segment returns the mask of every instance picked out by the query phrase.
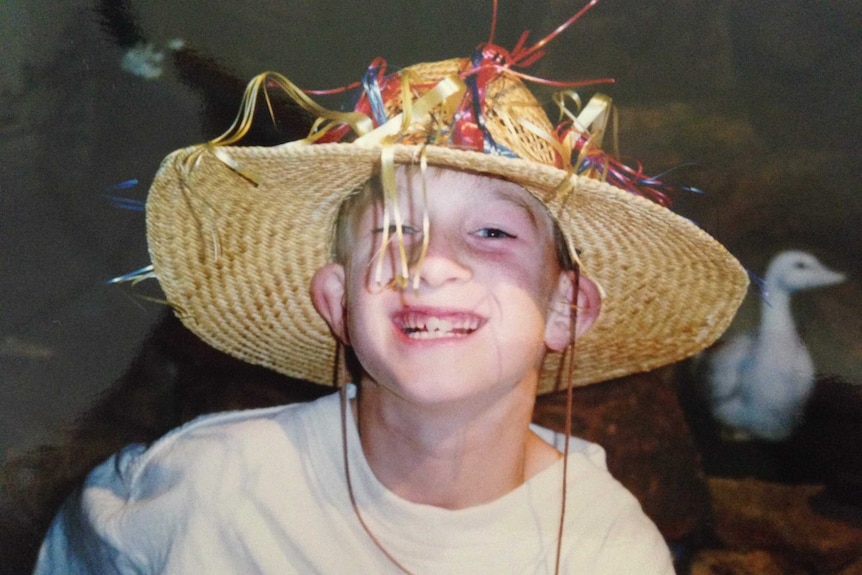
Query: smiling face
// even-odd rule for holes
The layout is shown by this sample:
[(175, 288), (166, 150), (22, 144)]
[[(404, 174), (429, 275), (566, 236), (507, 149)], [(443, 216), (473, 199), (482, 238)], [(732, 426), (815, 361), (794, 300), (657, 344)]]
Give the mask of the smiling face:
[[(560, 349), (569, 338), (570, 274), (560, 274), (551, 219), (539, 202), (518, 185), (498, 178), (459, 171), (429, 168), (425, 178), (427, 201), (423, 199), (423, 177), (418, 170), (401, 168), (395, 173), (404, 250), (393, 240), (384, 246), (385, 235), (396, 236), (397, 228), (385, 221), (383, 201), (358, 198), (340, 242), (351, 250), (343, 265), (332, 264), (317, 274), (312, 290), (316, 304), (337, 335), (352, 346), (368, 378), (409, 401), (432, 403), (451, 401), (483, 393), (502, 393), (517, 388), (533, 393), (547, 348)], [(408, 283), (395, 281), (406, 260), (412, 274)], [(429, 229), (426, 239), (423, 222), (427, 213)]]

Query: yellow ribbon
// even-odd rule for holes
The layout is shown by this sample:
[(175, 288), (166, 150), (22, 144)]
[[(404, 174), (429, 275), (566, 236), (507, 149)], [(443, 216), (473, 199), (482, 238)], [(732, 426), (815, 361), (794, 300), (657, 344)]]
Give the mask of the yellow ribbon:
[[(291, 144), (298, 145), (313, 143), (334, 127), (344, 124), (348, 124), (356, 134), (361, 136), (372, 131), (373, 123), (367, 115), (359, 112), (343, 112), (330, 110), (317, 104), (284, 76), (276, 72), (264, 72), (254, 77), (248, 84), (244, 92), (239, 111), (231, 126), (221, 135), (201, 146), (201, 151), (205, 150), (209, 151), (224, 164), (247, 180), (256, 185), (258, 181), (257, 175), (244, 169), (222, 147), (231, 145), (241, 140), (248, 132), (252, 124), (261, 90), (271, 118), (275, 118), (272, 102), (267, 88), (272, 84), (280, 89), (302, 108), (312, 114), (316, 119), (307, 137)], [(196, 163), (200, 150), (190, 155), (190, 159)]]
[[(404, 240), (403, 219), (400, 209), (395, 174), (394, 145), (400, 137), (410, 133), (414, 118), (424, 118), (437, 107), (442, 107), (441, 116), (451, 116), (466, 92), (466, 85), (456, 74), (443, 79), (417, 100), (412, 101), (409, 77), (402, 77), (402, 111), (377, 128), (355, 140), (354, 144), (368, 146), (381, 145), (381, 181), (384, 194), (383, 233), (380, 250), (376, 256), (375, 283), (382, 286), (383, 266), (386, 253), (393, 239), (390, 235), (390, 226), (394, 225), (395, 237), (398, 247), (398, 264), (400, 268), (397, 276), (391, 281), (400, 288), (405, 288), (410, 279), (409, 261)], [(426, 151), (428, 134), (426, 132), (426, 143), (420, 150), (420, 166), (423, 190), (423, 240), (420, 254), (414, 268), (413, 289), (419, 289), (419, 269), (428, 249), (430, 219), (427, 210), (427, 187), (426, 182), (427, 162)], [(436, 128), (435, 135), (439, 134), (441, 128)]]
[[(402, 112), (394, 116), (385, 123), (356, 139), (354, 143), (361, 145), (380, 145), (384, 138), (408, 134), (412, 125), (412, 118), (423, 118), (436, 107), (443, 106), (445, 113), (450, 113), (450, 109), (460, 101), (466, 91), (466, 85), (456, 74), (443, 79), (416, 101), (412, 101), (407, 90), (408, 97), (404, 99), (402, 94)], [(406, 83), (402, 83), (403, 90)]]

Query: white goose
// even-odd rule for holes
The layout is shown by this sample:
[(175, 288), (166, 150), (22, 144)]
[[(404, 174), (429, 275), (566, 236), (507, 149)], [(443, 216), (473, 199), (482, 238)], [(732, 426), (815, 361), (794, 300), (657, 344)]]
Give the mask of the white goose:
[(813, 255), (800, 251), (784, 251), (775, 256), (768, 266), (765, 278), (765, 300), (762, 306), (760, 326), (757, 334), (741, 334), (716, 351), (708, 361), (707, 381), (710, 387), (711, 412), (718, 421), (736, 431), (739, 436), (753, 436), (772, 441), (786, 440), (801, 421), (807, 401), (814, 387), (814, 365), (807, 349), (797, 333), (791, 313), (790, 300), (794, 292), (843, 282), (845, 276), (822, 265)]

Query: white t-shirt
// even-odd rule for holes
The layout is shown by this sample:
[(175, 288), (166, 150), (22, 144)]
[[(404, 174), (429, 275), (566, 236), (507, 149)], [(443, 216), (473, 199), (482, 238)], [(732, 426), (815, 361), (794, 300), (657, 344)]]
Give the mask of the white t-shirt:
[[(375, 545), (360, 524), (350, 502), (344, 473), (339, 396), (334, 394), (311, 403), (206, 416), (172, 432), (150, 446), (131, 445), (92, 471), (81, 491), (67, 501), (55, 519), (40, 550), (36, 574), (123, 573), (171, 573), (376, 574), (400, 572)], [(400, 563), (416, 574), (553, 574), (560, 509), (562, 460), (496, 501), (466, 509), (450, 510), (409, 502), (390, 492), (377, 480), (364, 457), (353, 418), (349, 417), (347, 433), (352, 483), (358, 507), (371, 532)], [(673, 574), (668, 548), (635, 499), (606, 470), (604, 452), (598, 445), (572, 438), (568, 460), (567, 510), (561, 572), (591, 574)], [(563, 436), (539, 427), (533, 429), (555, 447), (561, 448)]]

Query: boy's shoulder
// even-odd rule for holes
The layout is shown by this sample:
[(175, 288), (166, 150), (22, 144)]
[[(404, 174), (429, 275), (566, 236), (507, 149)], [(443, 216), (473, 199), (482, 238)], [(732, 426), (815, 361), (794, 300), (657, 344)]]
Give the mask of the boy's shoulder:
[(574, 436), (568, 437), (568, 442), (564, 433), (541, 426), (537, 424), (533, 424), (530, 429), (540, 438), (561, 453), (566, 453), (581, 461), (587, 466), (607, 472), (606, 454), (605, 449), (599, 444)]
[(311, 428), (323, 425), (332, 425), (332, 416), (338, 414), (338, 402), (336, 396), (326, 396), (313, 402), (203, 415), (173, 430), (149, 445), (135, 444), (128, 446), (113, 456), (92, 473), (87, 482), (90, 486), (103, 480), (121, 484), (143, 496), (145, 491), (179, 483), (206, 485), (215, 481), (222, 481), (271, 464), (276, 456), (290, 457), (292, 450), (281, 447), (296, 442), (298, 435), (306, 434)]

